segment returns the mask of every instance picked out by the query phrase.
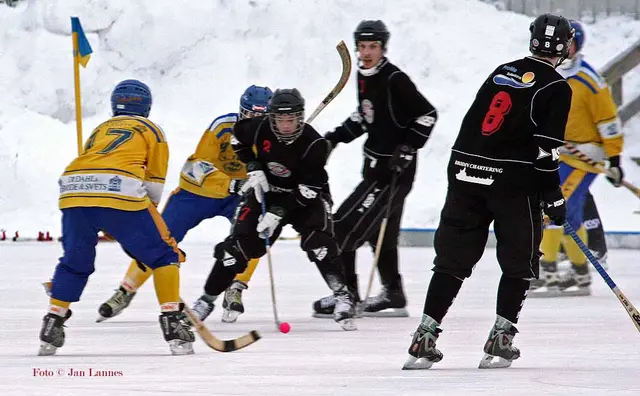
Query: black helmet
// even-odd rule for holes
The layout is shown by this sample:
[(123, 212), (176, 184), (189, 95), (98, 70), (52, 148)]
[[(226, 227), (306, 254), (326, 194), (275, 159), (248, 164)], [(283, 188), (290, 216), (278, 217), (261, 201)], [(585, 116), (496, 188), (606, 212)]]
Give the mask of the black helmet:
[(566, 58), (568, 54), (570, 45), (574, 37), (575, 30), (567, 19), (561, 16), (550, 14), (543, 14), (535, 19), (530, 26), (530, 44), (529, 49), (532, 54), (541, 56)]
[(382, 48), (385, 48), (390, 36), (390, 34), (385, 25), (381, 20), (364, 20), (359, 23), (354, 32), (354, 39), (357, 47), (359, 41), (380, 41)]
[[(269, 119), (272, 130), (278, 139), (288, 144), (296, 140), (302, 133), (304, 125), (304, 112), (305, 100), (297, 89), (277, 89), (274, 93), (269, 103)], [(297, 124), (294, 130), (283, 132), (277, 127), (276, 118), (285, 115), (292, 115), (296, 117)]]

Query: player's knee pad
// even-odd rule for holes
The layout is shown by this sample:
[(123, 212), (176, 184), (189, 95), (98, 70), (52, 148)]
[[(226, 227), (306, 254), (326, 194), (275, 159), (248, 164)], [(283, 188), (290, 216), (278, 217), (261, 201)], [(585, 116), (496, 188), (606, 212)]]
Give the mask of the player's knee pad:
[(332, 262), (339, 254), (339, 248), (334, 238), (329, 234), (319, 231), (315, 231), (305, 238), (302, 238), (301, 248), (306, 251), (310, 260), (320, 265), (324, 263)]
[(232, 269), (236, 273), (242, 273), (246, 268), (248, 263), (249, 257), (247, 257), (239, 241), (232, 238), (227, 238), (222, 242), (217, 244), (214, 249), (214, 257), (218, 263), (225, 267)]

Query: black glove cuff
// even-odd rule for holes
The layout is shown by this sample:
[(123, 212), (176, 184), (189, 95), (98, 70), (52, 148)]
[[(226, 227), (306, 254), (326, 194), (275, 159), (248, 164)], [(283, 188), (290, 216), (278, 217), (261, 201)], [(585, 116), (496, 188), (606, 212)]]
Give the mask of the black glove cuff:
[(260, 162), (256, 161), (251, 161), (247, 163), (246, 168), (247, 172), (250, 172), (259, 170), (263, 170), (262, 164)]
[(620, 168), (620, 157), (618, 154), (617, 156), (613, 156), (609, 158), (608, 159), (610, 165), (609, 165), (611, 168), (616, 167)]
[(281, 206), (277, 206), (276, 205), (269, 207), (268, 212), (270, 212), (282, 218), (283, 217), (285, 216), (285, 210)]

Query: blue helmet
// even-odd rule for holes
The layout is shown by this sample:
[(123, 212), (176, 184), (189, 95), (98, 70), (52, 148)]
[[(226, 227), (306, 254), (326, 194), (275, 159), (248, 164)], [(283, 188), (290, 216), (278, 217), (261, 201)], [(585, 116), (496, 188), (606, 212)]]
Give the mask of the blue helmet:
[(571, 26), (575, 29), (574, 41), (576, 45), (576, 52), (579, 52), (582, 48), (584, 44), (585, 36), (584, 28), (580, 22), (575, 20), (571, 20), (570, 22)]
[(122, 81), (116, 85), (111, 96), (111, 103), (112, 111), (114, 116), (121, 115), (132, 115), (141, 116), (147, 118), (150, 112), (152, 103), (152, 97), (151, 92), (148, 86), (142, 82), (134, 79), (130, 79)]
[(267, 87), (263, 87), (252, 85), (246, 89), (240, 99), (240, 108), (239, 117), (240, 119), (249, 118), (266, 114), (268, 110), (268, 105), (273, 93), (271, 89)]

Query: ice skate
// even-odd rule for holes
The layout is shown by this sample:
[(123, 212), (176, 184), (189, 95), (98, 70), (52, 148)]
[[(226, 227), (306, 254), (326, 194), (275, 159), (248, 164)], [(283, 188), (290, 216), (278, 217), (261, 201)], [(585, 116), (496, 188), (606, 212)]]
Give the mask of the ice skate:
[[(335, 296), (332, 294), (315, 301), (313, 304), (313, 312), (312, 317), (319, 318), (333, 318), (334, 309), (336, 303)], [(355, 307), (355, 313), (357, 318), (361, 318), (363, 311), (363, 307), (358, 290), (357, 282), (349, 287), (349, 290), (354, 297)]]
[(556, 297), (560, 295), (560, 291), (558, 286), (560, 278), (558, 274), (556, 262), (551, 262), (541, 261), (539, 278), (531, 281), (528, 297), (533, 298)]
[(433, 364), (441, 361), (443, 357), (442, 352), (436, 348), (436, 341), (442, 330), (435, 325), (428, 328), (420, 325), (413, 336), (413, 339), (408, 351), (409, 356), (401, 369), (406, 370), (429, 369)]
[(202, 295), (199, 299), (195, 301), (191, 309), (198, 317), (201, 321), (205, 321), (208, 316), (212, 313), (215, 307), (214, 303), (214, 299), (206, 295)]
[(73, 315), (71, 310), (68, 309), (64, 317), (51, 313), (44, 315), (42, 327), (39, 338), (41, 342), (38, 354), (40, 356), (47, 356), (54, 355), (58, 349), (64, 345), (65, 338), (64, 327), (64, 323)]
[(120, 314), (124, 309), (128, 307), (130, 303), (135, 296), (136, 292), (129, 292), (121, 286), (116, 291), (113, 296), (109, 298), (106, 302), (101, 305), (98, 310), (99, 316), (96, 320), (96, 322), (101, 322), (105, 320), (116, 316)]
[(182, 313), (178, 311), (174, 311), (172, 312), (164, 312), (159, 316), (159, 320), (164, 338), (169, 344), (172, 355), (186, 355), (194, 353), (193, 344), (195, 337)]
[(221, 321), (227, 323), (234, 323), (240, 314), (244, 313), (244, 306), (242, 300), (242, 291), (247, 289), (249, 287), (244, 282), (238, 281), (233, 281), (232, 283), (225, 292), (224, 299), (222, 305), (223, 311)]
[[(520, 357), (520, 351), (512, 345), (513, 339), (515, 335), (518, 331), (512, 323), (506, 319), (499, 316), (489, 335), (489, 337), (484, 347), (485, 354), (479, 364), (480, 369), (506, 368), (511, 366), (512, 361)], [(498, 358), (498, 360), (493, 362), (494, 358)]]
[(590, 286), (591, 282), (591, 277), (588, 266), (586, 265), (572, 265), (572, 268), (560, 278), (558, 285), (560, 296), (587, 296), (591, 294)]
[(391, 290), (384, 286), (377, 296), (370, 297), (366, 299), (363, 304), (363, 316), (368, 317), (408, 317), (409, 315), (406, 306), (406, 299), (402, 288)]
[(336, 292), (335, 297), (335, 306), (333, 314), (335, 321), (346, 331), (351, 331), (358, 330), (355, 321), (355, 307), (351, 293), (345, 290)]

